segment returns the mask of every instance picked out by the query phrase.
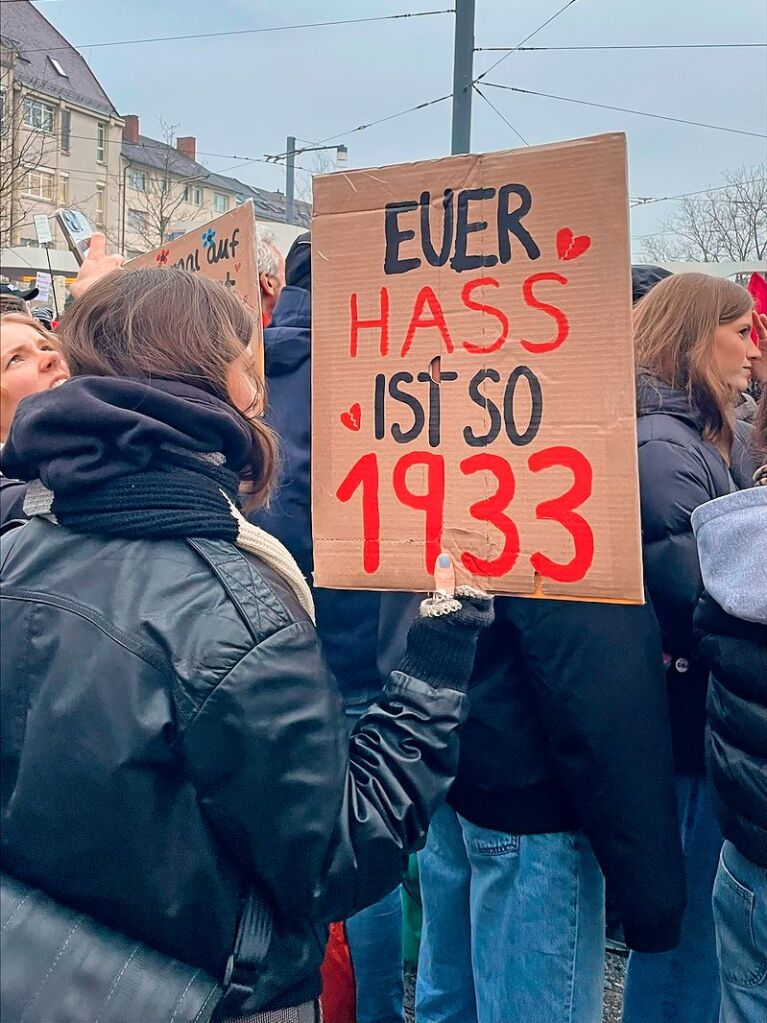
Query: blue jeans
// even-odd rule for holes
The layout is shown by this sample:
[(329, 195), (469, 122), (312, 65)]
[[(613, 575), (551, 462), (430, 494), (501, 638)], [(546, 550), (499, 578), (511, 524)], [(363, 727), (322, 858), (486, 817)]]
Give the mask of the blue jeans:
[[(355, 975), (357, 998), (357, 1023), (403, 1023), (403, 999), (404, 995), (402, 933), (402, 908), (399, 888), (395, 890), (381, 900), (346, 921), (346, 933)], [(350, 732), (358, 720), (380, 694), (379, 690), (344, 693), (345, 711)]]
[(681, 777), (677, 778), (677, 796), (687, 879), (687, 905), (683, 919), (680, 943), (674, 950), (662, 954), (630, 953), (624, 993), (623, 1023), (718, 1023), (720, 996), (713, 916), (711, 902), (715, 874), (723, 840), (713, 808), (709, 783), (703, 777)]
[(476, 827), (445, 805), (436, 812), (419, 863), (424, 916), (416, 995), (416, 1023), (593, 1023), (601, 1019), (604, 964), (604, 880), (589, 844), (580, 833), (516, 835)]
[(767, 1018), (767, 869), (758, 866), (741, 854), (733, 844), (726, 840), (721, 853), (714, 886), (713, 903), (721, 992), (720, 1023), (763, 1023)]

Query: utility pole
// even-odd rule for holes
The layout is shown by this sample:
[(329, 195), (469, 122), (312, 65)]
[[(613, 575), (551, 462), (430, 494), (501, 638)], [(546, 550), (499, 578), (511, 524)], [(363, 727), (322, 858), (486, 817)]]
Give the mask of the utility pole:
[(454, 65), (451, 154), (470, 153), (471, 145), (471, 126), (475, 8), (475, 0), (456, 0), (455, 19)]
[(330, 146), (307, 146), (296, 150), (296, 138), (288, 135), (286, 152), (284, 154), (267, 156), (267, 162), (278, 163), (285, 159), (286, 173), (285, 202), (286, 221), (289, 225), (295, 222), (295, 157), (300, 154), (336, 150), (336, 167), (346, 166), (348, 159), (348, 149), (343, 143)]
[(292, 136), (287, 137), (286, 158), (286, 221), (289, 225), (294, 223), (295, 178), (295, 170), (296, 138)]

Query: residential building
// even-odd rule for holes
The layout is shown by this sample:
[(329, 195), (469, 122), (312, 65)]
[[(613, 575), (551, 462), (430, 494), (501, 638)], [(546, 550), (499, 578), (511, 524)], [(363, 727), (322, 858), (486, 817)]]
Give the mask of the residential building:
[(66, 241), (52, 218), (57, 208), (65, 206), (81, 210), (92, 224), (114, 239), (118, 236), (120, 204), (122, 119), (84, 59), (28, 0), (2, 4), (0, 23), (0, 229), (2, 246), (37, 245), (33, 217), (43, 213), (50, 219), (55, 249), (66, 248)]
[(237, 203), (237, 189), (232, 180), (213, 173), (196, 161), (196, 138), (189, 136), (175, 138), (170, 130), (166, 131), (166, 140), (162, 141), (141, 134), (138, 115), (125, 115), (121, 150), (123, 182), (120, 249), (129, 257), (156, 247), (233, 208)]
[[(0, 248), (5, 249), (5, 266), (45, 269), (49, 257), (38, 246), (34, 218), (42, 213), (49, 218), (54, 250), (66, 250), (67, 244), (53, 216), (58, 207), (69, 207), (84, 213), (92, 226), (106, 233), (109, 245), (131, 257), (162, 244), (228, 211), (247, 199), (253, 199), (258, 220), (283, 225), (284, 243), (296, 233), (285, 224), (285, 200), (282, 194), (256, 188), (210, 170), (197, 161), (197, 140), (190, 136), (175, 138), (169, 129), (163, 142), (141, 134), (138, 115), (121, 117), (83, 58), (28, 0), (2, 1), (0, 23)], [(309, 226), (311, 213), (309, 204), (296, 202), (296, 225)], [(64, 252), (60, 253), (67, 265), (71, 262)], [(54, 269), (57, 276), (68, 272)], [(52, 263), (63, 265), (55, 256)]]
[[(226, 212), (248, 199), (253, 199), (257, 219), (264, 222), (285, 223), (285, 199), (283, 195), (250, 186), (237, 179), (214, 173), (197, 161), (197, 139), (192, 136), (175, 137), (169, 129), (163, 142), (141, 134), (138, 115), (125, 115), (122, 148), (123, 171), (120, 248), (129, 258), (161, 245)], [(296, 209), (299, 225), (310, 226), (311, 210), (309, 204), (297, 202)]]

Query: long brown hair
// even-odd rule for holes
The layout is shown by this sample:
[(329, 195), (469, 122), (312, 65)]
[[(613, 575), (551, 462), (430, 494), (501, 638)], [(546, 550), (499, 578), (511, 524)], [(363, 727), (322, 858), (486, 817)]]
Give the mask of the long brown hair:
[(752, 308), (752, 299), (746, 289), (726, 279), (699, 273), (685, 273), (671, 276), (659, 282), (636, 306), (634, 312), (634, 338), (637, 369), (648, 372), (675, 390), (684, 390), (691, 406), (703, 415), (704, 437), (729, 453), (733, 439), (734, 396), (730, 387), (717, 371), (714, 350), (716, 329), (721, 324), (728, 323), (747, 313)]
[(243, 303), (218, 283), (181, 269), (146, 268), (131, 271), (117, 270), (93, 284), (66, 312), (59, 330), (62, 351), (72, 374), (171, 380), (201, 387), (226, 403), (248, 424), (254, 440), (250, 465), (241, 472), (253, 508), (265, 502), (277, 470), (277, 441), (258, 413), (265, 407), (265, 387), (252, 361), (246, 368), (256, 389), (256, 399), (245, 413), (234, 405), (228, 391), (228, 371), (235, 360), (242, 359), (254, 332), (254, 319)]
[(765, 462), (767, 462), (767, 386), (762, 392), (758, 406), (757, 413), (753, 424), (752, 445), (760, 455)]

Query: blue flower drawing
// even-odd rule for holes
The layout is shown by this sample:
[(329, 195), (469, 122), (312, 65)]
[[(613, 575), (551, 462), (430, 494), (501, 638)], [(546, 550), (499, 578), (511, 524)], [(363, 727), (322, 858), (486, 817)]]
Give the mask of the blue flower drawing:
[(209, 229), (202, 234), (202, 243), (204, 248), (208, 248), (213, 246), (216, 233), (216, 231), (212, 229)]

